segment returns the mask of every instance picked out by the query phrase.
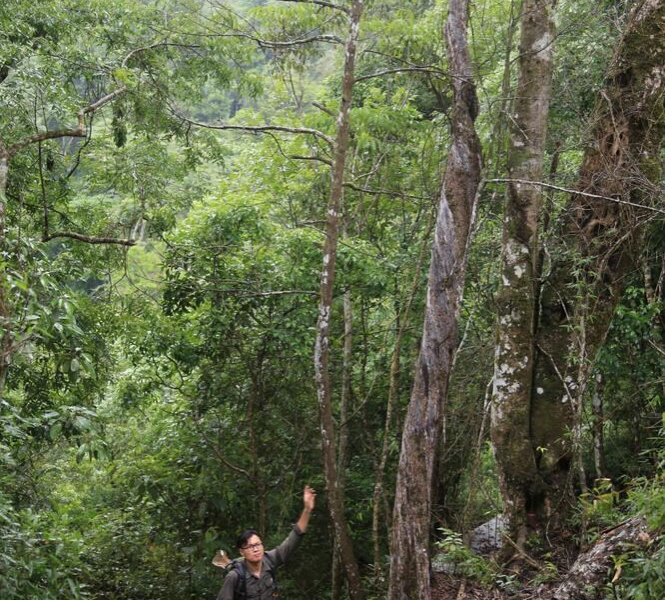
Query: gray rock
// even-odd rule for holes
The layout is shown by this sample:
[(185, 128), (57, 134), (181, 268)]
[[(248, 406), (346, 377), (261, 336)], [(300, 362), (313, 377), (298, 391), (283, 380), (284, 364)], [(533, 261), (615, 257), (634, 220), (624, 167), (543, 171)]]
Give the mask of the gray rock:
[(502, 515), (497, 516), (473, 529), (468, 535), (468, 544), (470, 548), (475, 554), (482, 555), (487, 555), (492, 554), (499, 550), (503, 544), (503, 534), (506, 530), (506, 524)]

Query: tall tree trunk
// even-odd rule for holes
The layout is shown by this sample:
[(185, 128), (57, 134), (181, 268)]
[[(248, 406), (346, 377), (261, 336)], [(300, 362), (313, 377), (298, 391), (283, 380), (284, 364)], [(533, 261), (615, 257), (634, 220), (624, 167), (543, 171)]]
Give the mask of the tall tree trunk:
[(592, 399), (593, 429), (594, 463), (596, 479), (601, 479), (605, 477), (606, 470), (604, 452), (604, 413), (603, 409), (604, 387), (602, 374), (598, 372), (595, 378), (595, 386)]
[(475, 216), (481, 168), (481, 148), (474, 126), (478, 105), (467, 46), (468, 0), (450, 0), (445, 32), (453, 89), (452, 139), (440, 198), (429, 272), (422, 340), (411, 397), (404, 426), (397, 478), (391, 546), (390, 600), (430, 600), (430, 520), (434, 467), (440, 432), (442, 408), (446, 396), (451, 364), (456, 346), (458, 313), (463, 287), (470, 234)]
[[(7, 294), (8, 294), (5, 267), (0, 267), (0, 320), (1, 324), (0, 339), (0, 395), (3, 392), (8, 368), (11, 357), (12, 342), (10, 325), (9, 321), (10, 313)], [(8, 173), (10, 156), (3, 142), (0, 139), (0, 251), (6, 251), (6, 194), (8, 178)]]
[(419, 254), (409, 295), (403, 308), (396, 306), (396, 324), (397, 330), (390, 365), (390, 376), (383, 437), (381, 451), (375, 477), (375, 483), (373, 497), (373, 512), (372, 527), (375, 585), (378, 587), (383, 577), (381, 559), (380, 519), (384, 497), (385, 472), (388, 460), (393, 416), (399, 393), (400, 371), (400, 357), (403, 338), (408, 325), (412, 304), (418, 288), (418, 283), (426, 252), (426, 242), (431, 231), (432, 220), (430, 220)]
[(319, 408), (324, 467), (328, 504), (336, 542), (339, 546), (352, 600), (364, 600), (365, 596), (344, 511), (343, 497), (339, 486), (329, 363), (329, 337), (339, 229), (339, 212), (342, 204), (344, 176), (348, 144), (350, 123), (349, 114), (351, 106), (357, 42), (361, 15), (363, 10), (363, 0), (354, 0), (351, 7), (349, 36), (347, 40), (343, 76), (341, 106), (337, 121), (337, 129), (331, 186), (326, 221), (326, 236), (323, 248), (323, 266), (320, 283), (320, 297), (314, 357), (315, 375)]
[[(349, 408), (352, 392), (352, 366), (353, 344), (353, 313), (351, 291), (345, 290), (343, 300), (344, 326), (344, 342), (342, 380), (339, 417), (340, 424), (339, 429), (339, 440), (337, 461), (338, 477), (338, 485), (341, 496), (345, 495), (346, 472), (348, 461), (349, 419)], [(332, 560), (333, 564), (331, 591), (332, 600), (339, 600), (342, 596), (342, 566), (338, 544), (334, 543)], [(343, 230), (346, 236), (346, 224)]]
[[(592, 365), (605, 338), (628, 272), (634, 268), (634, 256), (640, 245), (647, 210), (638, 209), (633, 205), (648, 205), (661, 172), (659, 150), (665, 131), (665, 110), (663, 106), (665, 55), (665, 0), (641, 0), (631, 11), (622, 37), (618, 44), (595, 110), (590, 141), (582, 161), (578, 186), (580, 193), (573, 195), (567, 217), (560, 230), (564, 246), (559, 256), (580, 256), (580, 267), (570, 257), (556, 264), (542, 289), (532, 401), (532, 446), (545, 449), (538, 458), (541, 490), (537, 511), (554, 529), (570, 505), (570, 469), (576, 462), (569, 434), (576, 427), (574, 405), (581, 401), (584, 383), (577, 380), (579, 367), (569, 360), (579, 344), (577, 337), (583, 315), (594, 315), (585, 323), (584, 350), (586, 363)], [(576, 280), (583, 285), (590, 306), (576, 306)], [(581, 274), (573, 275), (576, 268)]]
[[(537, 304), (538, 236), (539, 215), (542, 193), (538, 186), (525, 184), (518, 181), (541, 181), (553, 70), (554, 12), (556, 0), (524, 0), (522, 5), (519, 71), (508, 154), (509, 181), (502, 244), (501, 288), (497, 302), (498, 327), (496, 337), (491, 434), (496, 459), (509, 534), (518, 547), (523, 547), (527, 528), (526, 514), (532, 502), (530, 489), (537, 478), (536, 460), (530, 440), (530, 410), (533, 369), (535, 314)], [(509, 553), (513, 546), (504, 545)]]

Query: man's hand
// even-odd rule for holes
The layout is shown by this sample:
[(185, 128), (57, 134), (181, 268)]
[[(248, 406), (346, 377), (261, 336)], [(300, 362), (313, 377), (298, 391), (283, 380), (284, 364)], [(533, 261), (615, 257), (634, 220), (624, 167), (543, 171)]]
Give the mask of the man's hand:
[(304, 489), (303, 496), (303, 502), (304, 510), (310, 513), (314, 510), (315, 505), (316, 493), (314, 489), (307, 485), (306, 485)]

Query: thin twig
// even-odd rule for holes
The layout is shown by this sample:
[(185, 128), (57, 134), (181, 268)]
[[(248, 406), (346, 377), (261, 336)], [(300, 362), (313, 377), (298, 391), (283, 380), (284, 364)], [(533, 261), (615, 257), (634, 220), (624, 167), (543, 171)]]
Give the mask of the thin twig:
[(289, 2), (305, 4), (311, 4), (333, 9), (338, 10), (348, 15), (350, 14), (349, 9), (343, 6), (322, 0), (276, 0), (283, 2)]
[(365, 80), (390, 74), (405, 72), (417, 72), (429, 74), (434, 74), (440, 76), (446, 76), (447, 74), (439, 69), (432, 67), (405, 67), (401, 68), (395, 68), (377, 72), (372, 74), (356, 77), (355, 82), (359, 82)]

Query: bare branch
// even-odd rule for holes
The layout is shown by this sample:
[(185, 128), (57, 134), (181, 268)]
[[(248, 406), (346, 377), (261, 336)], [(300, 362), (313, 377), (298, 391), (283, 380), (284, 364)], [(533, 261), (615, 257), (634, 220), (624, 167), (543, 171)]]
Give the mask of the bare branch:
[(172, 114), (183, 121), (199, 127), (216, 130), (229, 130), (244, 131), (254, 133), (282, 132), (286, 133), (311, 135), (324, 141), (332, 147), (335, 144), (333, 139), (320, 131), (308, 128), (301, 128), (272, 125), (255, 126), (241, 125), (219, 124), (215, 125), (198, 122), (190, 119), (176, 112), (171, 109)]
[(312, 102), (312, 105), (330, 116), (335, 119), (337, 118), (337, 115), (332, 111), (326, 107), (322, 104), (317, 102)]
[(316, 155), (304, 155), (286, 154), (282, 148), (280, 142), (279, 138), (271, 132), (268, 133), (275, 143), (280, 154), (285, 158), (291, 160), (296, 160), (315, 161), (320, 162), (327, 165), (327, 166), (332, 167), (332, 161)]
[(312, 155), (313, 156), (289, 155), (285, 155), (288, 159), (313, 161), (320, 162), (332, 168), (332, 161), (321, 157)]
[(200, 45), (186, 44), (170, 42), (160, 42), (151, 45), (135, 49), (128, 53), (123, 60), (120, 67), (125, 67), (128, 61), (134, 56), (139, 53), (145, 52), (145, 51), (161, 47), (176, 47), (190, 49), (197, 49), (201, 47)]
[(85, 131), (81, 128), (77, 128), (75, 129), (65, 129), (43, 132), (30, 136), (11, 146), (8, 153), (10, 157), (15, 155), (18, 151), (31, 144), (51, 139), (65, 137), (85, 137)]
[(334, 9), (342, 12), (348, 15), (351, 13), (346, 7), (322, 0), (276, 0), (283, 2), (289, 2), (307, 4), (311, 4)]
[(313, 42), (329, 42), (338, 44), (342, 44), (342, 40), (336, 36), (332, 35), (316, 35), (311, 37), (288, 41), (282, 41), (284, 42), (263, 40), (252, 36), (246, 36), (253, 40), (263, 48), (270, 48), (274, 49), (279, 48), (285, 48), (312, 43)]
[(577, 190), (554, 185), (544, 182), (516, 179), (489, 179), (484, 181), (487, 183), (516, 183), (539, 186), (567, 193), (610, 201), (615, 203), (627, 205), (642, 209), (659, 213), (665, 214), (665, 210), (611, 197), (589, 193)]
[(382, 189), (377, 189), (362, 187), (350, 182), (344, 182), (344, 186), (353, 190), (374, 195), (385, 195), (389, 196), (421, 200), (432, 200), (431, 197), (411, 195), (398, 191), (394, 191)]
[(133, 246), (136, 244), (136, 240), (130, 239), (123, 239), (104, 237), (89, 236), (72, 232), (59, 231), (49, 234), (43, 236), (42, 241), (45, 242), (58, 238), (69, 238), (91, 244), (112, 244), (128, 246)]
[(93, 113), (106, 104), (127, 91), (127, 87), (123, 86), (110, 93), (84, 108), (78, 113), (78, 126), (76, 129), (66, 128), (58, 130), (42, 132), (27, 137), (9, 147), (7, 153), (10, 158), (28, 145), (50, 139), (65, 137), (86, 137), (85, 126), (85, 115)]
[(362, 76), (355, 79), (355, 82), (357, 82), (394, 73), (409, 72), (419, 72), (429, 74), (434, 74), (438, 76), (446, 76), (447, 74), (443, 71), (434, 67), (403, 67), (401, 68), (397, 68), (389, 69), (371, 74)]

